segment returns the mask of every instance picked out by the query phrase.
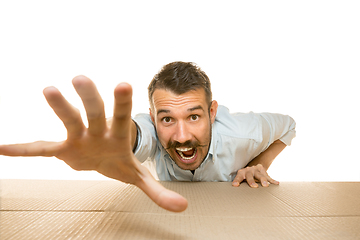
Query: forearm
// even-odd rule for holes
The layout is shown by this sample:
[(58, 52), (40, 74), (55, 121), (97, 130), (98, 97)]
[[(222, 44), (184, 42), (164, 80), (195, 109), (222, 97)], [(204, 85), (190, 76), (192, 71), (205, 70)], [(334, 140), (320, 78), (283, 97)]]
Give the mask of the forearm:
[(260, 154), (250, 162), (249, 162), (247, 166), (255, 166), (259, 164), (263, 165), (263, 166), (267, 171), (273, 161), (276, 157), (286, 146), (287, 145), (282, 142), (283, 141), (277, 140), (271, 144), (265, 151)]

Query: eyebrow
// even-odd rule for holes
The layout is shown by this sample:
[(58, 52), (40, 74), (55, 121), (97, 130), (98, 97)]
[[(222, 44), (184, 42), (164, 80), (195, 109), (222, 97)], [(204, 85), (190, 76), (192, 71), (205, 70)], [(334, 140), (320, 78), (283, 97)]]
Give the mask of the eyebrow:
[(170, 111), (171, 110), (161, 109), (157, 112), (157, 116), (158, 115), (162, 113), (169, 113)]
[[(199, 105), (188, 109), (186, 110), (190, 112), (197, 110), (201, 110), (204, 111), (203, 107)], [(158, 115), (162, 113), (170, 113), (170, 110), (166, 109), (161, 109), (157, 112), (157, 116)]]
[(188, 111), (191, 111), (200, 110), (204, 111), (203, 107), (199, 105), (188, 109)]

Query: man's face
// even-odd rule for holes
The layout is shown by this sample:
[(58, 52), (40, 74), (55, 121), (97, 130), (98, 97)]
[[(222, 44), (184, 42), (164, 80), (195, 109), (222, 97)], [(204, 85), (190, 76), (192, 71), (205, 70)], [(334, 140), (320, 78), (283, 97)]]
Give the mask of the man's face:
[(159, 140), (171, 157), (180, 168), (186, 170), (194, 170), (198, 168), (208, 153), (211, 139), (211, 124), (214, 122), (218, 105), (216, 101), (212, 101), (209, 112), (209, 106), (206, 100), (204, 88), (195, 90), (179, 95), (174, 94), (173, 92), (162, 89), (155, 90), (153, 96), (153, 109), (150, 109), (150, 114), (156, 128)]

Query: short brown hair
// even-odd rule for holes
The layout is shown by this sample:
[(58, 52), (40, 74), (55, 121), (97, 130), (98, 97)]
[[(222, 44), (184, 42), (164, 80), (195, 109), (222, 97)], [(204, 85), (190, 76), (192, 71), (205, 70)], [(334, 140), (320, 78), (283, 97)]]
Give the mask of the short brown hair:
[(179, 62), (173, 62), (166, 65), (156, 74), (149, 85), (148, 90), (148, 94), (149, 98), (150, 106), (153, 107), (152, 99), (154, 91), (157, 89), (163, 89), (168, 90), (178, 95), (186, 93), (192, 90), (196, 90), (202, 87), (205, 91), (206, 99), (210, 107), (212, 99), (211, 85), (208, 77), (195, 63), (189, 62)]

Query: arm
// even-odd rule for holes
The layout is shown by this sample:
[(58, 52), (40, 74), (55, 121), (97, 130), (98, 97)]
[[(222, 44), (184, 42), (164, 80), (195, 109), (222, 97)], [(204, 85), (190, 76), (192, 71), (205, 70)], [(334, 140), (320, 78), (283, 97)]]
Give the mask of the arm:
[(136, 140), (136, 136), (137, 132), (135, 123), (131, 120), (132, 96), (132, 89), (130, 85), (125, 83), (119, 84), (114, 90), (115, 100), (114, 115), (109, 125), (106, 123), (104, 105), (94, 83), (89, 79), (83, 76), (80, 76), (73, 79), (73, 84), (77, 92), (82, 100), (86, 111), (89, 124), (89, 128), (86, 128), (81, 118), (79, 111), (72, 106), (61, 94), (56, 88), (52, 87), (44, 89), (44, 94), (49, 104), (57, 115), (62, 121), (67, 129), (68, 135), (67, 139), (62, 142), (37, 142), (25, 144), (6, 145), (0, 146), (0, 155), (15, 156), (45, 156), (49, 157), (54, 156), (62, 160), (71, 167), (76, 170), (94, 170), (108, 177), (137, 186), (157, 204), (161, 207), (171, 211), (179, 212), (185, 210), (187, 206), (187, 200), (178, 194), (165, 188), (153, 178), (150, 172), (137, 160), (132, 151)]
[(274, 184), (280, 184), (271, 178), (267, 173), (267, 171), (273, 161), (276, 157), (286, 146), (291, 144), (291, 140), (296, 136), (295, 125), (296, 125), (294, 121), (291, 117), (278, 114), (270, 114), (266, 113), (262, 114), (263, 124), (263, 136), (264, 140), (263, 144), (266, 145), (266, 141), (267, 142), (273, 143), (266, 148), (266, 146), (264, 151), (247, 164), (245, 168), (238, 170), (237, 174), (233, 181), (232, 186), (239, 186), (242, 181), (246, 180), (250, 187), (259, 187), (254, 181), (260, 181), (262, 186), (266, 187), (269, 186), (269, 183)]
[(267, 171), (273, 161), (276, 157), (286, 146), (284, 143), (277, 139), (273, 144), (270, 145), (267, 149), (252, 160), (248, 164), (245, 168), (238, 170), (237, 174), (232, 183), (233, 186), (239, 186), (242, 181), (246, 180), (250, 187), (257, 188), (258, 186), (255, 181), (259, 181), (263, 187), (269, 186), (269, 183), (278, 185), (279, 183), (270, 177), (267, 173)]
[(275, 141), (275, 142), (270, 145), (268, 149), (267, 149), (255, 158), (250, 162), (249, 162), (247, 166), (250, 167), (255, 166), (259, 164), (261, 164), (264, 168), (267, 171), (273, 161), (276, 157), (286, 146), (282, 141), (278, 140)]
[(235, 178), (232, 183), (233, 186), (239, 186), (242, 181), (246, 180), (250, 187), (258, 188), (258, 185), (255, 181), (260, 181), (262, 186), (265, 187), (269, 186), (269, 182), (278, 185), (279, 183), (270, 177), (266, 172), (275, 158), (286, 146), (284, 143), (277, 139), (273, 144), (270, 145), (267, 149), (252, 160), (248, 164), (245, 168), (239, 170)]
[(238, 171), (236, 176), (232, 184), (234, 186), (239, 186), (242, 181), (246, 180), (250, 187), (258, 188), (258, 185), (255, 181), (260, 181), (262, 186), (265, 187), (269, 186), (269, 182), (272, 184), (278, 185), (279, 183), (270, 177), (267, 173), (267, 171), (273, 161), (276, 157), (286, 146), (282, 141), (277, 140), (272, 144), (270, 145), (268, 149), (267, 149), (255, 158), (250, 162), (248, 163), (247, 167)]

